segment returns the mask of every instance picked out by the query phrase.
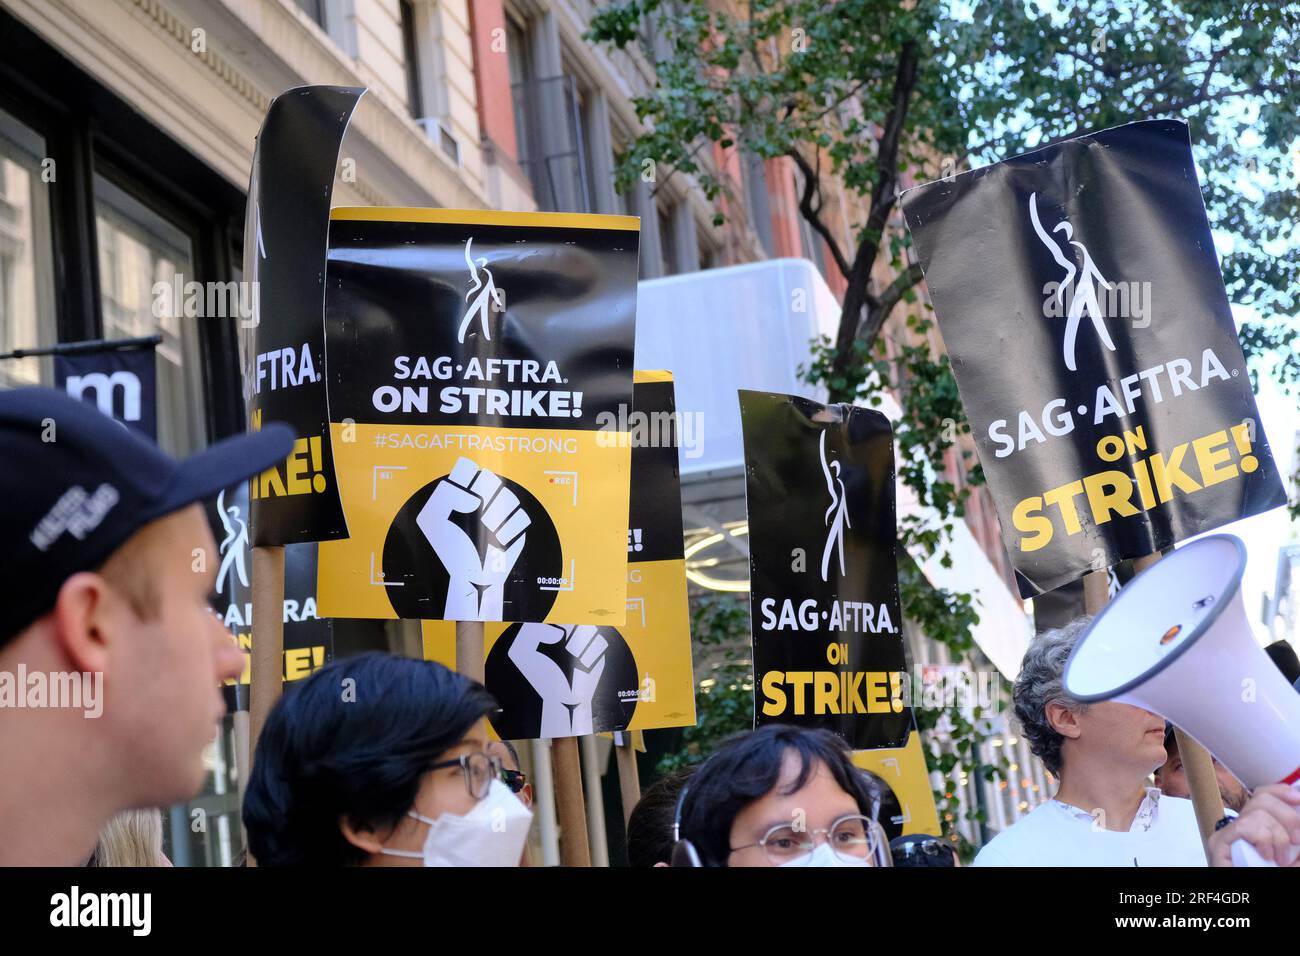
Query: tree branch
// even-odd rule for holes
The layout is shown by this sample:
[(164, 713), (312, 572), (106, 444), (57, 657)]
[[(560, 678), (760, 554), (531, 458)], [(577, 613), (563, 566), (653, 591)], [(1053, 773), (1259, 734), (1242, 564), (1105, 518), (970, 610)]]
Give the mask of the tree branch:
[[(891, 104), (882, 132), (877, 152), (877, 171), (863, 241), (859, 244), (848, 280), (836, 340), (835, 356), (832, 363), (831, 377), (846, 379), (864, 309), (869, 300), (868, 288), (872, 266), (878, 254), (885, 230), (897, 200), (897, 171), (899, 146), (918, 72), (918, 49), (914, 40), (903, 43), (896, 72)], [(837, 400), (853, 396), (831, 396)]]
[[(659, 191), (676, 175), (681, 171), (678, 164), (672, 164), (668, 174), (661, 180), (656, 180), (654, 187), (649, 191), (649, 195), (652, 199), (657, 196)], [(713, 145), (713, 141), (703, 137), (685, 154), (684, 159), (692, 160), (705, 145)], [(702, 164), (696, 163), (697, 171), (706, 176), (716, 179), (709, 170), (701, 168)]]
[(816, 121), (821, 119), (837, 108), (842, 104), (857, 94), (869, 81), (865, 77), (833, 102), (812, 116), (812, 120)]
[[(801, 171), (803, 178), (803, 193), (800, 199), (799, 208), (804, 218), (825, 241), (841, 273), (847, 279), (851, 271), (851, 266), (829, 229), (820, 217), (822, 205), (819, 176), (797, 149), (791, 149), (787, 153), (794, 161)], [(817, 206), (813, 208), (813, 198), (816, 194)]]
[(1205, 73), (1197, 97), (1202, 98), (1207, 95), (1209, 85), (1215, 74), (1217, 65), (1227, 52), (1227, 46), (1216, 51), (1207, 65)]
[(867, 319), (858, 332), (858, 338), (865, 342), (869, 343), (875, 339), (892, 311), (907, 291), (922, 281), (924, 277), (919, 263), (913, 263), (896, 277), (884, 291), (870, 302)]

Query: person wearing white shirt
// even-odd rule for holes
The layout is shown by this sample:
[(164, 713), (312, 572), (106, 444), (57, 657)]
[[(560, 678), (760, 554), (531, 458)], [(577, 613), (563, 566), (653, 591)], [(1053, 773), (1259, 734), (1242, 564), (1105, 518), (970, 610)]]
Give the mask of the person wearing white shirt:
[[(1060, 783), (1057, 794), (995, 837), (978, 853), (973, 866), (1206, 866), (1207, 860), (1190, 800), (1164, 795), (1149, 783), (1152, 772), (1166, 762), (1164, 719), (1136, 706), (1109, 701), (1084, 704), (1067, 695), (1062, 682), (1065, 664), (1078, 638), (1087, 630), (1091, 620), (1083, 618), (1035, 638), (1027, 651), (1014, 690), (1015, 711), (1028, 745)], [(1290, 842), (1300, 843), (1300, 794), (1282, 785), (1260, 788), (1238, 818), (1212, 834), (1209, 846), (1211, 864), (1229, 866), (1231, 841), (1245, 838), (1270, 861)]]

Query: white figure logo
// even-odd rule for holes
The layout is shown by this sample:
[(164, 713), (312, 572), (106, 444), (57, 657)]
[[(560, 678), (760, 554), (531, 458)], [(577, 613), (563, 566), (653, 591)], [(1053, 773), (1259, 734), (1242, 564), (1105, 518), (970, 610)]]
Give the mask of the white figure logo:
[(262, 221), (260, 215), (260, 204), (255, 202), (256, 247), (257, 252), (261, 259), (268, 258), (262, 230)]
[[(415, 521), (450, 576), (443, 619), (455, 621), (502, 621), (505, 584), (525, 545), (526, 530), (532, 522), (515, 496), (494, 473), (466, 458), (460, 458), (448, 476), (440, 480)], [(477, 514), (486, 543), (485, 554), (480, 554), (478, 543), (452, 520), (452, 512)]]
[(1067, 243), (1078, 249), (1083, 261), (1078, 269), (1041, 225), (1036, 205), (1036, 193), (1032, 193), (1029, 202), (1029, 211), (1032, 224), (1039, 238), (1051, 253), (1055, 261), (1066, 270), (1065, 278), (1058, 288), (1056, 296), (1063, 305), (1067, 289), (1071, 300), (1066, 308), (1067, 319), (1063, 347), (1064, 361), (1069, 370), (1076, 371), (1075, 345), (1080, 321), (1084, 314), (1089, 315), (1096, 333), (1108, 350), (1115, 351), (1115, 346), (1105, 325), (1105, 316), (1098, 298), (1097, 283), (1108, 289), (1114, 288), (1101, 274), (1087, 249), (1072, 237), (1073, 230), (1071, 224), (1064, 220), (1054, 227), (1052, 231), (1062, 233)]
[[(475, 261), (471, 255), (472, 238), (465, 243), (465, 261), (470, 273), (471, 287), (465, 298), (469, 304), (458, 329), (458, 341), (463, 343), (469, 326), (477, 314), (485, 339), (490, 340), (489, 321), (490, 306), (495, 305), (498, 310), (504, 310), (504, 300), (501, 292), (496, 286), (492, 273), (487, 267), (487, 257), (480, 257)], [(485, 282), (480, 276), (480, 270), (486, 278)]]
[(841, 468), (839, 461), (828, 461), (826, 454), (826, 432), (823, 430), (820, 441), (820, 456), (821, 464), (831, 498), (831, 503), (825, 513), (825, 522), (830, 528), (824, 547), (821, 563), (821, 574), (823, 581), (828, 581), (828, 564), (833, 548), (838, 551), (839, 570), (841, 576), (845, 576), (843, 532), (845, 528), (851, 527), (847, 512), (847, 502), (843, 481), (840, 476)]
[(250, 585), (246, 566), (246, 556), (248, 545), (248, 526), (240, 517), (240, 509), (236, 506), (224, 507), (224, 489), (218, 496), (217, 508), (225, 533), (219, 549), (222, 556), (215, 587), (218, 593), (226, 595), (225, 584), (228, 575), (233, 567), (244, 589)]

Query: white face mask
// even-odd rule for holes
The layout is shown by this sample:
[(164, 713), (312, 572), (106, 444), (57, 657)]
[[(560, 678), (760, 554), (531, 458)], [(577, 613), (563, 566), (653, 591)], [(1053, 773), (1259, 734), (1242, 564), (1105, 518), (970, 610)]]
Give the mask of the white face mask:
[(412, 858), (422, 858), (425, 867), (509, 867), (518, 866), (528, 835), (532, 814), (500, 780), (492, 780), (488, 794), (465, 815), (445, 813), (434, 819), (408, 810), (408, 815), (429, 825), (422, 852), (380, 848), (382, 854)]
[(861, 858), (843, 859), (836, 855), (828, 843), (819, 843), (808, 856), (782, 864), (781, 867), (867, 867), (871, 866), (871, 860), (865, 857)]

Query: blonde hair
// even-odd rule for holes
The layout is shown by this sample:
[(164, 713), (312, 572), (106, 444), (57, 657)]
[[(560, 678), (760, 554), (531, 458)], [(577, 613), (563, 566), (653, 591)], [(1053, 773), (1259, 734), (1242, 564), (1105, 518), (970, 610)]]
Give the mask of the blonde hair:
[(160, 865), (162, 858), (162, 814), (160, 809), (136, 809), (122, 812), (111, 818), (102, 831), (89, 865), (99, 867), (152, 867)]

